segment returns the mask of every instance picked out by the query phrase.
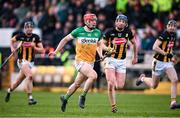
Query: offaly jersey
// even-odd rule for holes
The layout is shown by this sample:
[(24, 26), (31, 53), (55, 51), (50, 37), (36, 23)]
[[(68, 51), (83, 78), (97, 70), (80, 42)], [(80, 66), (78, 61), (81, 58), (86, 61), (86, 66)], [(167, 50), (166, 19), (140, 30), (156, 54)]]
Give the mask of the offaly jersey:
[(107, 45), (106, 46), (110, 47), (115, 49), (116, 53), (111, 55), (111, 57), (118, 59), (124, 59), (126, 58), (126, 54), (127, 44), (128, 40), (134, 39), (132, 38), (134, 37), (130, 29), (126, 28), (124, 30), (120, 31), (118, 31), (114, 28), (112, 29), (108, 29), (103, 36), (103, 39), (106, 40), (107, 44), (106, 42)]
[[(173, 51), (174, 46), (176, 39), (176, 33), (170, 33), (165, 30), (158, 38), (157, 40), (163, 41), (162, 42), (162, 43), (159, 47), (164, 51), (167, 53), (172, 53)], [(170, 62), (171, 60), (171, 58), (167, 58), (169, 57), (163, 55), (159, 53), (155, 53), (154, 58), (160, 61), (166, 62)]]
[(96, 28), (89, 32), (87, 31), (85, 31), (84, 27), (81, 27), (77, 28), (71, 32), (71, 34), (76, 40), (76, 55), (75, 59), (78, 61), (94, 62), (95, 60), (95, 58), (97, 46), (98, 41), (100, 40), (101, 34), (100, 30), (96, 29)]
[[(34, 52), (34, 48), (32, 47), (25, 47), (21, 46), (18, 51), (18, 59), (22, 60), (23, 59), (24, 59), (30, 62), (34, 61), (35, 54)], [(36, 46), (40, 41), (41, 43), (39, 36), (35, 34), (30, 35), (32, 36), (28, 36), (24, 33), (20, 33), (22, 34), (18, 34), (13, 37), (14, 39), (15, 37), (16, 41), (22, 41), (22, 43), (25, 42), (32, 42), (36, 43)]]

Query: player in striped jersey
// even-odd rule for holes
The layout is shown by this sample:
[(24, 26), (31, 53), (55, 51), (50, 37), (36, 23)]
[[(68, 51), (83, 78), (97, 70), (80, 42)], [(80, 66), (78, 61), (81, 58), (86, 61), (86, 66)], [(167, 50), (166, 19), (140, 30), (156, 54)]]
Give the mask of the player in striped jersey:
[(175, 20), (171, 20), (167, 23), (166, 28), (166, 30), (159, 36), (153, 46), (153, 50), (155, 51), (154, 59), (152, 63), (152, 78), (145, 77), (145, 76), (143, 73), (136, 82), (137, 87), (138, 86), (142, 83), (144, 82), (145, 83), (151, 88), (157, 88), (160, 80), (160, 77), (164, 74), (162, 73), (166, 73), (171, 82), (171, 99), (170, 108), (173, 109), (180, 108), (180, 104), (177, 104), (176, 101), (176, 96), (178, 79), (177, 74), (174, 68), (173, 64), (173, 60), (175, 60), (175, 58), (173, 56), (173, 49), (175, 44), (176, 38), (176, 29), (177, 27), (176, 22)]
[(126, 59), (125, 61), (126, 56), (127, 42), (130, 41), (133, 45), (134, 55), (132, 60), (132, 64), (136, 64), (137, 62), (137, 50), (136, 45), (133, 34), (132, 34), (131, 30), (127, 27), (128, 25), (128, 20), (127, 16), (121, 14), (117, 16), (115, 22), (115, 28), (109, 29), (107, 30), (103, 36), (104, 44), (105, 42), (104, 48), (106, 51), (110, 51), (114, 50), (116, 53), (111, 55), (111, 57), (106, 58), (105, 61), (105, 71), (108, 87), (108, 94), (111, 106), (112, 106), (112, 112), (114, 112), (114, 114), (117, 110), (116, 105), (115, 92), (115, 88), (123, 88), (125, 83), (126, 73)]
[(30, 21), (26, 21), (24, 25), (24, 33), (18, 34), (14, 36), (11, 40), (10, 46), (11, 50), (11, 52), (13, 52), (15, 51), (14, 44), (17, 42), (22, 42), (22, 44), (18, 51), (18, 58), (17, 63), (20, 70), (17, 78), (15, 82), (13, 83), (11, 83), (10, 87), (7, 92), (7, 94), (5, 100), (7, 103), (10, 99), (10, 96), (12, 91), (17, 88), (20, 83), (27, 77), (25, 89), (28, 95), (28, 104), (31, 105), (38, 103), (33, 99), (32, 95), (33, 81), (31, 69), (33, 67), (34, 63), (35, 53), (43, 53), (44, 51), (44, 49), (41, 41), (38, 35), (32, 33), (33, 27), (33, 23)]

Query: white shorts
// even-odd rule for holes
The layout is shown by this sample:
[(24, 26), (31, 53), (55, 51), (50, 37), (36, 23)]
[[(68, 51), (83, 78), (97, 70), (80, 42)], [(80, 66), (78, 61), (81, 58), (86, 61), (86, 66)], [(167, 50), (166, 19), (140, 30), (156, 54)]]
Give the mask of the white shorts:
[(86, 63), (92, 67), (93, 68), (94, 67), (94, 63), (90, 63), (82, 61), (77, 62), (76, 60), (74, 65), (77, 71), (79, 71), (82, 66)]
[(122, 60), (121, 58), (121, 60), (110, 57), (107, 57), (105, 60), (105, 68), (111, 68), (115, 70), (116, 72), (125, 73), (126, 73), (126, 63), (125, 59)]
[(152, 61), (152, 74), (156, 75), (157, 76), (162, 76), (160, 75), (164, 74), (165, 71), (169, 68), (174, 67), (173, 62), (167, 62), (159, 61), (155, 59)]
[(28, 64), (31, 69), (34, 65), (34, 62), (30, 62), (24, 59), (23, 58), (20, 62), (19, 58), (17, 61), (17, 66), (18, 64), (19, 69), (21, 69), (22, 65), (27, 64)]

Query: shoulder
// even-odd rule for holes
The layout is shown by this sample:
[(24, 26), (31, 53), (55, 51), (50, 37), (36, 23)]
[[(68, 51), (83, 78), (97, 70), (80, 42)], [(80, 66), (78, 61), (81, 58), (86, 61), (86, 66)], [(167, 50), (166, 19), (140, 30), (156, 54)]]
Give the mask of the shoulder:
[(40, 42), (41, 41), (39, 35), (33, 33), (32, 36), (33, 40), (35, 40), (35, 42)]
[(25, 33), (19, 33), (14, 36), (16, 39), (17, 39), (26, 37)]
[(162, 36), (167, 36), (168, 32), (166, 30), (162, 32), (159, 34)]
[(130, 28), (128, 27), (124, 29), (125, 33), (129, 33), (132, 34), (132, 32)]
[(95, 28), (94, 31), (96, 33), (101, 34), (101, 31), (99, 29)]
[(33, 33), (32, 36), (34, 38), (39, 38), (37, 39), (41, 38), (36, 34)]
[(99, 29), (95, 28), (94, 31), (97, 32), (101, 32)]
[(158, 35), (158, 39), (163, 40), (165, 40), (166, 36), (167, 38), (168, 32), (166, 30), (162, 32), (161, 32), (159, 36)]

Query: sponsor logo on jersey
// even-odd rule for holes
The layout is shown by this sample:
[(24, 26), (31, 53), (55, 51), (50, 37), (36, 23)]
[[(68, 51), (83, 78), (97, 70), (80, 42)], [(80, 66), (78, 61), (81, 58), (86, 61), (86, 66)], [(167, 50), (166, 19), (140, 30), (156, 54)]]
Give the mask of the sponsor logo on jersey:
[(98, 38), (86, 38), (80, 37), (82, 38), (78, 38), (78, 42), (82, 44), (96, 44), (98, 40)]
[(123, 44), (127, 43), (126, 42), (126, 39), (124, 38), (114, 38), (113, 43), (114, 44), (118, 45)]
[(171, 37), (171, 41), (170, 39), (168, 46), (169, 48), (173, 48), (175, 39), (174, 37)]

